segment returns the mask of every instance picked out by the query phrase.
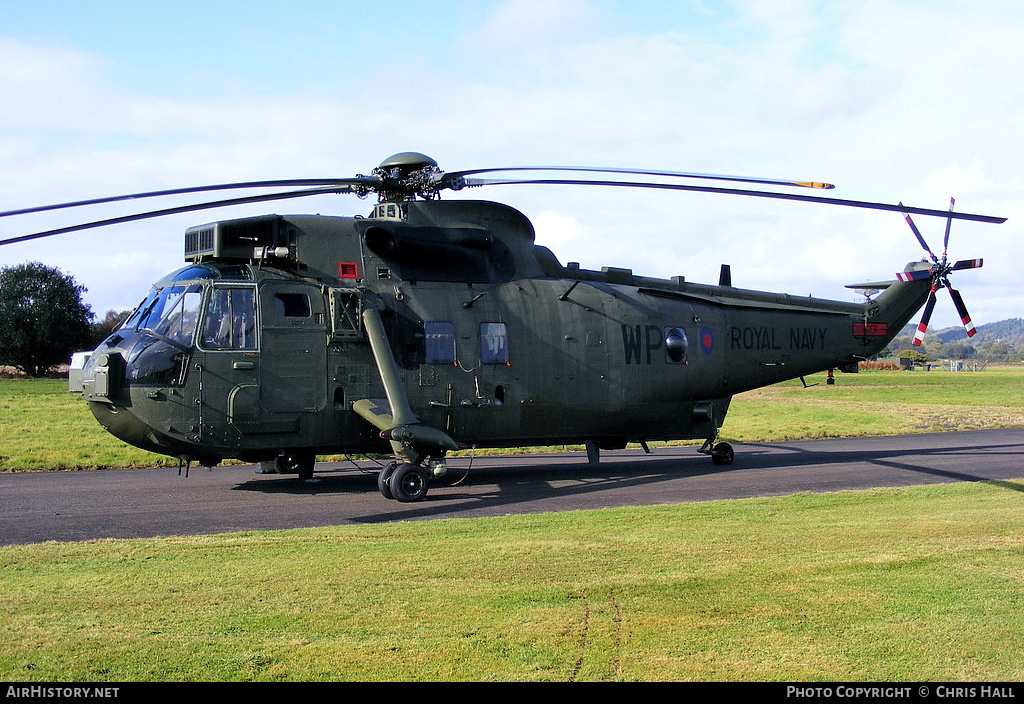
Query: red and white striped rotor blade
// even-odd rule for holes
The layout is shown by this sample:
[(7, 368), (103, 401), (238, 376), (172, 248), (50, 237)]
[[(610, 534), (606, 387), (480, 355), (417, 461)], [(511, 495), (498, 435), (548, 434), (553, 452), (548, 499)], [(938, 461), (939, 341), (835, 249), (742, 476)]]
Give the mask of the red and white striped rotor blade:
[(979, 258), (980, 259), (963, 260), (957, 261), (952, 265), (951, 270), (958, 270), (974, 268), (980, 268), (983, 264), (983, 259)]
[(926, 302), (922, 318), (914, 335), (913, 345), (917, 346), (922, 346), (929, 321), (936, 302), (936, 289), (933, 287)]
[(933, 275), (933, 271), (930, 267), (929, 269), (923, 269), (900, 272), (896, 274), (898, 280), (904, 282), (927, 279)]
[(961, 296), (958, 291), (947, 285), (949, 291), (955, 307), (967, 332), (968, 337), (973, 337), (976, 333), (976, 329), (972, 321)]
[[(913, 233), (921, 246), (930, 257), (933, 262), (938, 262), (938, 259), (927, 244), (922, 234), (919, 230), (908, 212), (904, 212), (904, 216)], [(898, 206), (902, 207), (904, 203), (900, 202)]]

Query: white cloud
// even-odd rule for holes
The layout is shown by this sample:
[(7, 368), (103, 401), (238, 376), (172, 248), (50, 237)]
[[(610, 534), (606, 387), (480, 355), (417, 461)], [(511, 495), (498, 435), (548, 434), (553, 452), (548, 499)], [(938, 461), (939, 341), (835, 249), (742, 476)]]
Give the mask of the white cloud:
[(606, 23), (607, 17), (595, 4), (584, 0), (505, 0), (494, 4), (480, 24), (466, 32), (457, 40), (464, 51), (483, 54), (486, 61), (520, 59), (535, 61), (547, 60), (561, 49), (585, 40)]

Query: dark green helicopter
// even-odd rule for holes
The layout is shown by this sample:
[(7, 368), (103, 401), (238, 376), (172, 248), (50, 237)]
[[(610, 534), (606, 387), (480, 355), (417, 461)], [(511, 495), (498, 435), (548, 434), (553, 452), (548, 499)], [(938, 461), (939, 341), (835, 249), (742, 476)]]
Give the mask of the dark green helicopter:
[[(379, 196), (368, 217), (264, 215), (191, 227), (185, 232), (185, 267), (165, 277), (112, 336), (93, 352), (81, 372), (80, 391), (101, 426), (128, 444), (209, 467), (229, 458), (263, 463), (264, 469), (311, 478), (317, 454), (391, 452), (395, 459), (378, 473), (382, 495), (405, 502), (423, 499), (432, 480), (445, 474), (445, 454), (463, 448), (585, 443), (594, 462), (601, 450), (657, 440), (697, 439), (716, 465), (733, 462), (733, 448), (716, 440), (734, 394), (823, 370), (857, 371), (859, 362), (881, 351), (924, 304), (917, 343), (923, 336), (939, 288), (947, 288), (971, 335), (970, 317), (948, 278), (953, 270), (981, 266), (981, 259), (949, 263), (931, 252), (909, 215), (941, 216), (951, 220), (1003, 222), (1003, 218), (909, 207), (780, 192), (698, 185), (676, 179), (710, 179), (787, 187), (832, 188), (826, 183), (611, 168), (516, 167), (444, 173), (428, 156), (408, 151), (388, 158), (368, 176), (336, 179), (262, 181), (149, 192), (0, 213), (4, 216), (132, 199), (233, 189), (294, 188), (287, 191), (148, 212), (7, 239), (2, 244), (157, 216), (236, 204), (336, 193)], [(535, 244), (533, 226), (522, 213), (496, 202), (439, 199), (440, 192), (478, 186), (528, 183), (652, 188), (787, 199), (903, 212), (930, 260), (909, 264), (896, 281), (852, 285), (882, 293), (859, 304), (735, 288), (725, 264), (717, 285), (642, 277), (622, 268), (584, 269)], [(586, 178), (480, 178), (481, 173), (533, 171), (588, 173)], [(595, 174), (659, 177), (663, 181), (605, 180)]]

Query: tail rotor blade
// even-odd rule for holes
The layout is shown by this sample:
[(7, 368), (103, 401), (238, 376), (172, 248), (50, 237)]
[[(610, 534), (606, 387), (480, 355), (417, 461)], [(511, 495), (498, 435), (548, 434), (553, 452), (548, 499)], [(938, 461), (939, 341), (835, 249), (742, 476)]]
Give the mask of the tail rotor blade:
[[(948, 248), (948, 244), (952, 220), (952, 217), (948, 217), (944, 236), (943, 247), (943, 261), (945, 261)], [(951, 197), (949, 210), (952, 215), (955, 203), (955, 199)]]
[(914, 335), (913, 345), (918, 346), (922, 346), (929, 321), (936, 302), (936, 297), (935, 288), (933, 287), (924, 308), (922, 318)]
[(929, 268), (930, 269), (922, 269), (900, 272), (896, 274), (899, 281), (913, 281), (931, 278), (933, 274), (933, 269)]
[(983, 263), (983, 259), (979, 258), (980, 259), (963, 260), (957, 261), (952, 265), (951, 270), (960, 270), (964, 269), (977, 268), (981, 267)]
[(976, 333), (976, 329), (972, 321), (961, 296), (958, 291), (947, 285), (949, 291), (955, 307), (967, 332), (968, 337), (973, 337)]
[[(924, 239), (921, 233), (913, 221), (909, 213), (904, 212), (905, 219), (922, 247), (929, 255), (934, 262), (938, 262), (938, 259), (930, 249)], [(898, 206), (903, 207), (902, 201)]]

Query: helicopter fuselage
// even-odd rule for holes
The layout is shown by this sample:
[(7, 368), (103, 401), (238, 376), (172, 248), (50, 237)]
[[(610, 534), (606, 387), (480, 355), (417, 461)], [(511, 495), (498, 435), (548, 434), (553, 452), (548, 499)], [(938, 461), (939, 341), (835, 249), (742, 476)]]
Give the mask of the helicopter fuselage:
[(637, 276), (625, 269), (587, 270), (559, 263), (550, 251), (535, 244), (532, 224), (517, 210), (487, 201), (411, 201), (378, 203), (370, 217), (270, 216), (213, 223), (186, 231), (186, 267), (164, 278), (126, 322), (93, 353), (82, 374), (82, 392), (99, 422), (118, 438), (149, 451), (211, 465), (229, 457), (253, 462), (300, 456), (307, 476), (315, 454), (400, 451), (395, 426), (436, 430), (429, 440), (409, 440), (414, 462), (460, 447), (506, 447), (589, 442), (608, 449), (647, 440), (715, 439), (734, 394), (827, 369), (856, 370), (858, 362), (881, 351), (930, 295), (928, 280), (895, 281), (875, 300), (853, 303), (744, 290), (725, 279), (714, 285)]

